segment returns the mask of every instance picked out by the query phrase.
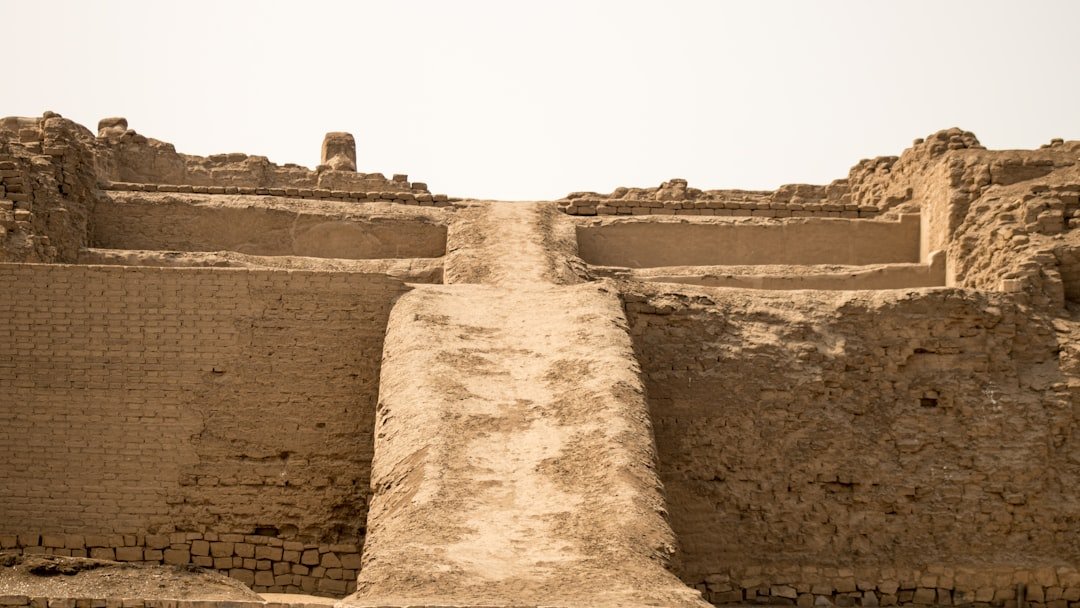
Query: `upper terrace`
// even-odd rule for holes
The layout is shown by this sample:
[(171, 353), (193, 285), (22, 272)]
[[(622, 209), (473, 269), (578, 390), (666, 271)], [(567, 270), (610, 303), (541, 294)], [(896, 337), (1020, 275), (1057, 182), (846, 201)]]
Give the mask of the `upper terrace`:
[[(11, 209), (4, 210), (5, 256), (12, 260), (108, 264), (235, 265), (314, 269), (321, 262), (340, 269), (393, 271), (417, 281), (439, 280), (448, 239), (454, 238), (455, 211), (476, 203), (431, 193), (425, 183), (356, 172), (356, 145), (350, 134), (327, 134), (321, 163), (315, 170), (271, 163), (264, 157), (233, 153), (201, 157), (177, 153), (172, 145), (139, 135), (121, 118), (102, 119), (96, 135), (53, 114), (40, 119), (6, 118), (0, 124), (7, 136), (0, 196)], [(883, 289), (958, 284), (957, 213), (984, 190), (1040, 178), (1066, 165), (1076, 146), (1060, 142), (1026, 155), (987, 152), (970, 133), (952, 129), (918, 141), (901, 156), (860, 161), (847, 177), (825, 186), (785, 185), (775, 191), (699, 190), (676, 178), (656, 188), (620, 188), (609, 194), (576, 192), (555, 203), (576, 230), (575, 255), (591, 267), (593, 275), (650, 281), (768, 289)], [(1077, 223), (1075, 203), (1066, 194), (1060, 210), (1050, 209), (1033, 219), (1045, 225), (1053, 216), (1065, 232)], [(38, 186), (42, 178), (56, 182), (57, 192)]]

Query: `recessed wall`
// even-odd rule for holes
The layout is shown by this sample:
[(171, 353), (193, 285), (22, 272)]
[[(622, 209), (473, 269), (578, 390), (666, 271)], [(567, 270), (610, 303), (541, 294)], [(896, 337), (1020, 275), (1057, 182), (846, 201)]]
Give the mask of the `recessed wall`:
[(589, 264), (635, 268), (675, 266), (744, 265), (807, 265), (820, 264), (853, 265), (896, 263), (916, 263), (920, 261), (920, 223), (918, 215), (905, 215), (898, 221), (843, 219), (796, 218), (765, 222), (725, 221), (696, 221), (618, 220), (610, 222), (578, 225), (577, 234), (580, 257)]
[(214, 204), (204, 200), (190, 202), (171, 197), (141, 197), (130, 195), (120, 197), (115, 193), (96, 206), (93, 214), (91, 248), (184, 251), (190, 252), (231, 251), (252, 255), (273, 256), (285, 255), (345, 259), (424, 258), (441, 256), (445, 253), (447, 228), (444, 223), (426, 216), (399, 214), (358, 214), (316, 212), (316, 205), (306, 206), (300, 200), (290, 207), (248, 206), (233, 204)]

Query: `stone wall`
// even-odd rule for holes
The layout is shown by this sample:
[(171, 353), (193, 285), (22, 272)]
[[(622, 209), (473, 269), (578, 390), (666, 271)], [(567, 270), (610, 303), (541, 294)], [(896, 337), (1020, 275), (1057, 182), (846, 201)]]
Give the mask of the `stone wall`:
[(0, 595), (0, 607), (7, 608), (324, 608), (326, 604), (301, 602), (266, 602), (223, 600), (171, 600), (109, 597), (111, 598), (70, 597), (61, 598), (19, 595)]
[(14, 407), (0, 409), (0, 535), (123, 535), (123, 546), (163, 551), (135, 540), (173, 533), (264, 535), (298, 543), (360, 545), (365, 531), (374, 412), (385, 323), (393, 301), (408, 288), (387, 276), (349, 273), (192, 268), (105, 267), (0, 264), (0, 391)]
[(757, 602), (862, 604), (991, 602), (1002, 606), (1024, 583), (1032, 606), (1080, 594), (1080, 539), (1074, 532), (1080, 513), (1078, 422), (1056, 355), (1066, 335), (1007, 296), (944, 289), (845, 293), (755, 291), (636, 286), (626, 296), (627, 313), (645, 377), (672, 522), (682, 546), (680, 575), (717, 603)]
[(168, 534), (41, 534), (25, 532), (17, 535), (0, 535), (0, 551), (21, 554), (47, 554), (146, 564), (190, 565), (214, 570), (244, 583), (257, 592), (284, 593), (302, 593), (339, 597), (355, 590), (357, 572), (360, 566), (359, 546), (349, 543), (323, 544), (287, 540), (259, 535), (206, 532), (176, 532)]

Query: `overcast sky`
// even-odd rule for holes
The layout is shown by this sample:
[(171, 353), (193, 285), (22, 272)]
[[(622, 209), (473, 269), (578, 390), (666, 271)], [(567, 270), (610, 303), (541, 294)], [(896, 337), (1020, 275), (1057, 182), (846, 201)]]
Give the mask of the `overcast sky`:
[(897, 154), (915, 138), (955, 125), (972, 131), (990, 148), (1034, 148), (1054, 137), (1080, 139), (1080, 1), (827, 1), (504, 1), (360, 2), (0, 0), (5, 62), (0, 115), (38, 115), (50, 109), (95, 129), (102, 116), (125, 116), (139, 133), (174, 143), (180, 152), (203, 154), (238, 151), (315, 167), (323, 133), (342, 129), (356, 135), (360, 172), (407, 173), (442, 194), (507, 199), (556, 198), (575, 190), (609, 191), (620, 185), (653, 186), (670, 177), (685, 177), (695, 187), (772, 189), (783, 183), (824, 183), (843, 176), (859, 158)]

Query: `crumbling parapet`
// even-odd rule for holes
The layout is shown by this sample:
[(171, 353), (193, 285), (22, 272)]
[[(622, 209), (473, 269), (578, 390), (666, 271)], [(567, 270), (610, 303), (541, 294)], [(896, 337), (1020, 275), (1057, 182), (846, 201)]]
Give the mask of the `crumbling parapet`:
[(322, 145), (320, 167), (324, 166), (332, 170), (356, 172), (357, 168), (356, 161), (356, 146), (354, 137), (350, 133), (342, 132), (328, 132), (324, 138)]
[(108, 117), (100, 120), (98, 124), (98, 137), (102, 138), (115, 137), (121, 136), (128, 131), (128, 122), (126, 118), (120, 117)]

